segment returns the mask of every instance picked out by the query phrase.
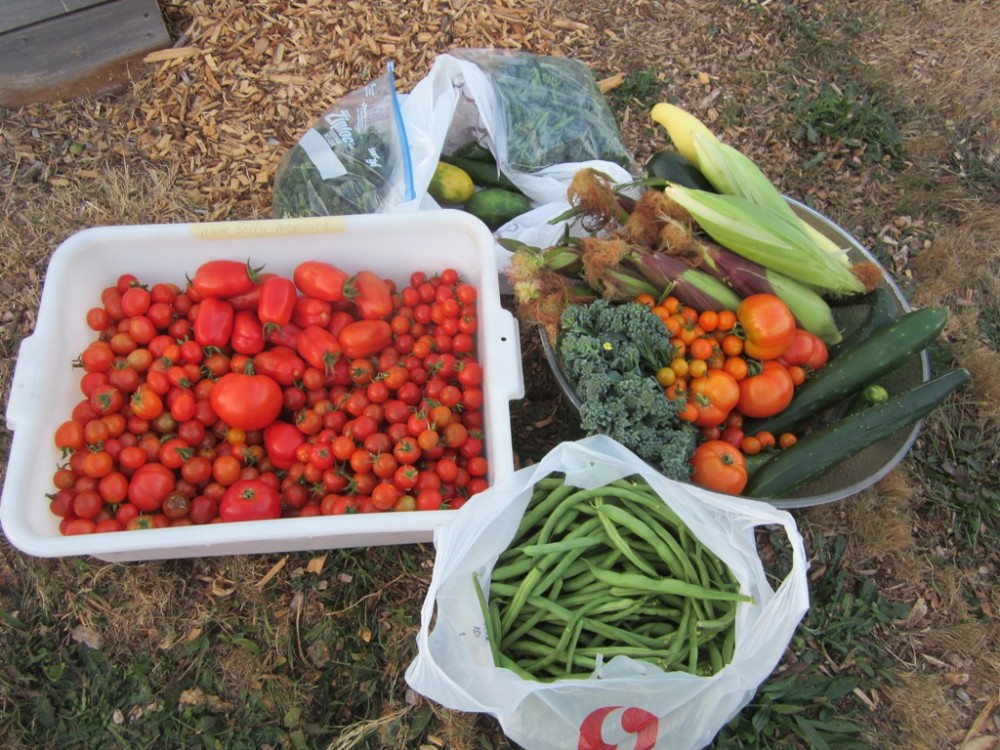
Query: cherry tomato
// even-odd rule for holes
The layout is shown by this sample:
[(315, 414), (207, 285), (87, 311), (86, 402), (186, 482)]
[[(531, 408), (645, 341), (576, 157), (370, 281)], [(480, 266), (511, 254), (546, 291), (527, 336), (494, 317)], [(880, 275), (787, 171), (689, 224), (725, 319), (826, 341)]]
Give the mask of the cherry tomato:
[(696, 449), (691, 460), (692, 470), (691, 481), (697, 485), (718, 492), (737, 495), (745, 488), (748, 478), (744, 457), (736, 447), (723, 440), (714, 440), (701, 443)]
[(245, 479), (234, 482), (226, 491), (219, 504), (219, 517), (228, 522), (273, 519), (280, 517), (282, 509), (280, 492), (270, 484), (258, 479)]
[(154, 512), (160, 509), (163, 501), (166, 497), (175, 487), (176, 477), (170, 469), (159, 463), (146, 463), (136, 469), (130, 480), (128, 490), (128, 499), (135, 507), (144, 512)]
[(283, 404), (283, 394), (281, 388), (275, 380), (265, 375), (232, 372), (223, 376), (215, 383), (210, 395), (211, 406), (221, 420), (231, 426), (246, 430), (261, 430), (271, 424), (280, 414)]
[(744, 350), (749, 357), (765, 360), (779, 357), (790, 345), (795, 334), (796, 321), (787, 305), (777, 295), (767, 294), (754, 294), (743, 299), (736, 311), (737, 318), (745, 334)]

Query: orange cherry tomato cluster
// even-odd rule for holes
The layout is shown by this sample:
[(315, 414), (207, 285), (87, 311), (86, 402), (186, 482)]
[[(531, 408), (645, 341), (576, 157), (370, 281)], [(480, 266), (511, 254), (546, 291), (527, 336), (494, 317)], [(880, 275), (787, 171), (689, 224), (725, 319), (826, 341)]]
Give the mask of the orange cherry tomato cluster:
[(450, 268), (432, 276), (414, 271), (404, 289), (368, 270), (351, 275), (328, 263), (310, 260), (297, 266), (291, 279), (240, 263), (220, 260), (203, 263), (184, 288), (165, 282), (146, 286), (130, 273), (102, 291), (101, 303), (86, 314), (96, 338), (79, 356), (81, 399), (53, 436), (66, 461), (54, 472), (50, 507), (65, 535), (284, 517), (455, 508), (488, 486), (483, 427), (483, 369), (476, 357), (477, 291)]
[(825, 365), (829, 354), (822, 339), (798, 327), (790, 309), (778, 296), (758, 293), (744, 299), (736, 311), (698, 311), (670, 295), (659, 302), (649, 295), (641, 295), (635, 300), (650, 307), (668, 329), (677, 354), (674, 359), (655, 374), (667, 397), (684, 401), (678, 416), (700, 428), (701, 442), (692, 461), (694, 472), (691, 480), (702, 486), (737, 495), (747, 481), (744, 455), (754, 455), (768, 449), (788, 447), (797, 440), (792, 432), (776, 436), (764, 431), (749, 436), (743, 432), (744, 419), (770, 417), (789, 407), (797, 387), (812, 373)]

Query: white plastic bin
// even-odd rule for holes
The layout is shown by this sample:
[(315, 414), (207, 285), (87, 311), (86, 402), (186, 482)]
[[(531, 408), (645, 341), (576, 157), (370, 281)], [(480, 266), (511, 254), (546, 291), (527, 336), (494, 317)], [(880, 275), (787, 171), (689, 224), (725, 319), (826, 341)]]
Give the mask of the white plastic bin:
[(369, 269), (404, 285), (413, 271), (435, 272), (453, 267), (478, 289), (478, 354), (484, 370), (484, 431), (490, 483), (514, 472), (509, 401), (524, 396), (517, 320), (501, 306), (494, 239), (485, 225), (463, 211), (441, 211), (300, 219), (90, 228), (68, 238), (53, 254), (47, 271), (35, 331), (21, 343), (6, 411), (7, 425), (14, 434), (0, 508), (0, 523), (8, 540), (22, 552), (41, 557), (91, 555), (109, 562), (430, 542), (435, 526), (450, 520), (459, 510), (394, 512), (229, 523), (62, 537), (46, 496), (53, 491), (52, 475), (61, 458), (52, 437), (80, 399), (79, 374), (71, 362), (96, 335), (85, 324), (86, 310), (99, 304), (101, 290), (113, 284), (121, 273), (132, 272), (143, 282), (172, 281), (181, 285), (203, 260), (231, 258), (287, 275), (304, 259), (326, 260), (349, 272)]

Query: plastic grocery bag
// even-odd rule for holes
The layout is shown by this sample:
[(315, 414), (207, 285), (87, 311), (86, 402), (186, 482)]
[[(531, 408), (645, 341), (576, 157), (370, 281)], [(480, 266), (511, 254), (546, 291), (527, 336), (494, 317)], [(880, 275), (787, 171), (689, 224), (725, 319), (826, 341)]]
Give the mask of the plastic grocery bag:
[(414, 193), (406, 135), (395, 89), (393, 65), (390, 61), (386, 74), (341, 98), (305, 132), (297, 144), (284, 154), (276, 169), (272, 210), (277, 218), (342, 215), (383, 212), (413, 200)]
[[(421, 613), (417, 655), (406, 671), (406, 681), (415, 691), (453, 710), (488, 713), (496, 717), (509, 738), (529, 750), (608, 750), (615, 748), (687, 750), (704, 747), (752, 698), (760, 684), (773, 672), (808, 606), (807, 562), (802, 538), (791, 515), (764, 503), (718, 494), (664, 478), (623, 446), (603, 435), (557, 446), (538, 464), (515, 472), (466, 504), (456, 518), (435, 531), (436, 557), (431, 581)], [(735, 651), (729, 664), (712, 676), (704, 677), (681, 672), (665, 672), (651, 663), (618, 656), (598, 667), (589, 678), (546, 682), (526, 680), (507, 669), (494, 666), (485, 623), (472, 580), (476, 573), (487, 593), (493, 564), (512, 539), (537, 481), (554, 472), (565, 472), (567, 483), (589, 490), (629, 475), (640, 474), (711, 552), (728, 565), (753, 602), (737, 605)], [(783, 527), (792, 549), (792, 568), (777, 590), (771, 590), (757, 552), (753, 529), (772, 525)]]
[[(540, 248), (556, 244), (566, 230), (565, 222), (553, 225), (548, 222), (568, 210), (567, 190), (575, 174), (583, 168), (598, 169), (616, 183), (628, 183), (635, 179), (636, 164), (622, 140), (618, 126), (590, 70), (580, 61), (515, 51), (491, 49), (457, 49), (437, 57), (428, 74), (400, 99), (409, 146), (415, 192), (414, 202), (397, 206), (395, 210), (430, 209), (439, 206), (426, 191), (442, 154), (450, 154), (463, 145), (475, 141), (494, 155), (498, 173), (504, 174), (527, 196), (535, 208), (494, 231), (497, 237), (515, 239)], [(500, 250), (501, 268), (509, 254)]]

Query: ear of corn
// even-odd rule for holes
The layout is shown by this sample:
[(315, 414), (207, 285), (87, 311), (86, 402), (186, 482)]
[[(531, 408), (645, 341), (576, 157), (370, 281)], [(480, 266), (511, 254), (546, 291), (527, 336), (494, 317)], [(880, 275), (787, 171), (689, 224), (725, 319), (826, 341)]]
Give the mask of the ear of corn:
[(686, 210), (705, 232), (717, 242), (738, 254), (763, 266), (780, 272), (804, 284), (839, 294), (852, 294), (866, 291), (863, 283), (841, 262), (818, 247), (799, 221), (791, 222), (780, 215), (737, 196), (716, 194), (685, 188), (674, 183), (666, 188), (666, 194)]
[(696, 134), (709, 141), (713, 140), (717, 141), (716, 137), (700, 120), (683, 109), (667, 103), (658, 103), (652, 109), (650, 114), (651, 118), (665, 129), (669, 138), (679, 152), (701, 169), (693, 139)]
[(736, 293), (744, 297), (760, 293), (772, 294), (782, 299), (790, 309), (800, 327), (818, 336), (829, 345), (839, 342), (842, 337), (829, 306), (824, 299), (810, 288), (776, 271), (764, 267), (717, 245), (697, 243), (696, 247), (705, 267), (728, 282)]
[(671, 294), (677, 297), (681, 302), (698, 310), (736, 310), (742, 298), (723, 282), (706, 273), (695, 268), (681, 258), (657, 253), (636, 253), (630, 260), (632, 264), (645, 279), (658, 289), (661, 297)]

